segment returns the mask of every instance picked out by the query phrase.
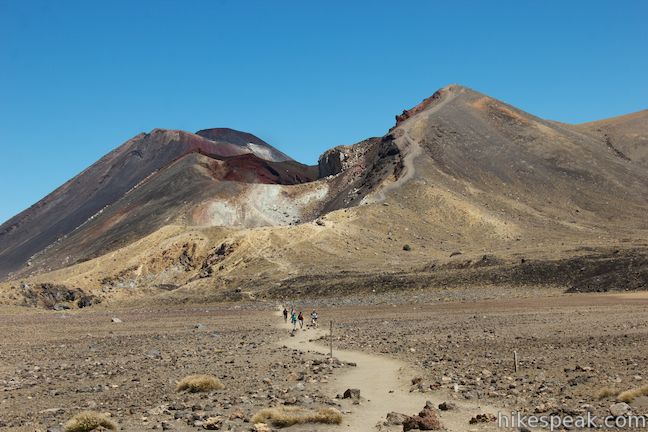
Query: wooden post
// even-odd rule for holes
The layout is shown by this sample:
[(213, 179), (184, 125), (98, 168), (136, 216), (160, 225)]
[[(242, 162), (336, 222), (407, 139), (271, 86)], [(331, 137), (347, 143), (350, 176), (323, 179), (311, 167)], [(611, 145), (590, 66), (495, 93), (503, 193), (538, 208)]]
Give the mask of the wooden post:
[(513, 352), (514, 362), (514, 369), (517, 374), (519, 368), (518, 361), (518, 356), (517, 351), (515, 351)]
[(330, 358), (333, 358), (333, 322), (334, 321), (330, 320)]

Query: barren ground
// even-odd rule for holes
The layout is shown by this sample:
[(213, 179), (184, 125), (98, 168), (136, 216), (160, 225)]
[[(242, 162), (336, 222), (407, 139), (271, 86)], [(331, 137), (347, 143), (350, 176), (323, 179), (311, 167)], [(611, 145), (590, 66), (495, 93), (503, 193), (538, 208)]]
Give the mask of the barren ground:
[[(295, 302), (307, 312), (317, 306), (323, 324), (335, 321), (334, 346), (357, 353), (338, 352), (341, 363), (330, 365), (322, 353), (306, 351), (316, 348), (309, 340), (322, 337), (317, 331), (307, 329), (291, 340), (276, 313), (277, 303), (189, 306), (107, 310), (100, 305), (86, 310), (57, 312), (5, 307), (0, 312), (0, 429), (10, 431), (56, 431), (71, 416), (82, 408), (111, 413), (124, 431), (160, 430), (202, 431), (201, 421), (219, 414), (225, 420), (221, 430), (250, 431), (249, 419), (259, 408), (287, 404), (310, 407), (335, 406), (345, 414), (342, 427), (293, 426), (287, 430), (373, 430), (375, 422), (368, 412), (397, 410), (412, 415), (421, 410), (423, 401), (453, 401), (459, 408), (439, 415), (449, 430), (493, 430), (494, 424), (468, 425), (467, 418), (499, 408), (530, 413), (583, 413), (586, 409), (605, 416), (614, 402), (610, 397), (598, 400), (596, 395), (603, 387), (625, 390), (645, 384), (648, 355), (645, 342), (648, 331), (648, 296), (642, 293), (624, 294), (563, 294), (553, 290), (520, 293), (521, 297), (496, 296), (486, 291), (481, 297), (449, 295), (443, 300), (433, 293), (375, 295), (374, 304), (360, 304), (352, 298)], [(227, 389), (207, 394), (175, 393), (175, 382), (187, 374), (208, 373), (220, 377)], [(363, 399), (359, 406), (335, 398), (336, 394), (351, 386), (359, 386)], [(374, 370), (375, 379), (393, 383), (395, 391), (379, 399), (374, 396), (385, 390), (374, 382), (357, 380)], [(648, 414), (648, 400), (642, 396), (631, 404), (637, 414)], [(513, 349), (519, 353), (520, 371), (515, 373), (512, 366)], [(422, 378), (418, 385), (410, 385), (413, 377)], [(385, 367), (394, 372), (394, 377), (385, 376)], [(345, 365), (345, 361), (357, 361), (357, 366)], [(112, 317), (118, 317), (124, 322), (112, 323)]]

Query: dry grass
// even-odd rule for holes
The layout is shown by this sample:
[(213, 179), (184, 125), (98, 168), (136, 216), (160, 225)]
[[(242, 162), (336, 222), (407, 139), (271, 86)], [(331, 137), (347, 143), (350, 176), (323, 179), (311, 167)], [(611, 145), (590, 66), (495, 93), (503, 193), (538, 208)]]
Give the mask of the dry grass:
[(65, 432), (88, 432), (96, 429), (100, 427), (114, 431), (118, 429), (117, 425), (109, 419), (106, 415), (91, 411), (84, 411), (76, 415), (65, 424), (64, 429)]
[(281, 406), (281, 407), (261, 409), (252, 419), (252, 424), (261, 423), (268, 423), (276, 427), (286, 427), (298, 424), (318, 423), (327, 424), (340, 424), (342, 421), (342, 416), (340, 412), (333, 408), (321, 408), (316, 411), (298, 407), (289, 407)]
[(641, 396), (648, 396), (648, 384), (640, 387), (629, 390), (623, 392), (618, 395), (618, 399), (623, 402), (630, 403), (635, 399)]
[(615, 397), (619, 394), (619, 390), (617, 390), (613, 388), (607, 387), (603, 387), (596, 393), (597, 400), (600, 400), (608, 398), (613, 396)]
[(210, 375), (192, 375), (185, 377), (178, 382), (176, 386), (176, 391), (187, 391), (191, 393), (206, 392), (225, 389), (225, 387), (217, 377)]

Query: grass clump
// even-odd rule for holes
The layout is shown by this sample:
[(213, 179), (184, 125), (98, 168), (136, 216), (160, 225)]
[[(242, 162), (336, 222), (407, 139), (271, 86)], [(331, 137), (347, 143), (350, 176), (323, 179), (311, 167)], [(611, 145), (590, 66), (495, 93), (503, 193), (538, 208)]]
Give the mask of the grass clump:
[(225, 389), (225, 387), (217, 377), (210, 375), (192, 375), (185, 377), (178, 382), (176, 386), (176, 391), (186, 391), (191, 393), (206, 392)]
[(64, 426), (64, 432), (89, 432), (101, 427), (106, 429), (115, 431), (118, 430), (117, 425), (109, 419), (106, 415), (91, 411), (83, 411), (71, 418)]
[(619, 393), (619, 391), (613, 388), (607, 387), (603, 387), (596, 393), (597, 400), (600, 400), (608, 398), (613, 396), (616, 397)]
[(266, 408), (259, 411), (252, 419), (252, 424), (261, 423), (267, 423), (277, 427), (288, 427), (297, 424), (319, 423), (324, 424), (340, 424), (342, 421), (342, 416), (340, 412), (333, 408), (321, 408), (316, 411), (298, 407), (288, 407), (282, 406), (274, 408)]
[(632, 402), (635, 399), (641, 396), (648, 396), (648, 384), (640, 387), (629, 390), (623, 392), (618, 395), (618, 400), (628, 403)]

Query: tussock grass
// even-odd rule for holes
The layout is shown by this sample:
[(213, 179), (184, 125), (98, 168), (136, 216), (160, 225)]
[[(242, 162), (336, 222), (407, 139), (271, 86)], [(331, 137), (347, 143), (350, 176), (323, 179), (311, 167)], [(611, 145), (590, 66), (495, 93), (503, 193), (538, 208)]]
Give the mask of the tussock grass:
[(623, 392), (618, 395), (618, 400), (628, 403), (632, 402), (635, 399), (641, 396), (648, 396), (648, 384), (640, 387), (628, 390)]
[(252, 420), (252, 424), (261, 423), (267, 423), (277, 427), (286, 427), (298, 424), (320, 423), (325, 424), (340, 424), (342, 421), (342, 416), (340, 412), (333, 408), (321, 408), (316, 411), (298, 407), (288, 407), (282, 406), (280, 407), (263, 409), (256, 413)]
[(176, 391), (186, 391), (191, 393), (206, 392), (225, 389), (225, 387), (217, 377), (210, 375), (192, 375), (185, 377), (178, 382), (176, 386)]
[(117, 425), (106, 416), (106, 415), (91, 411), (83, 411), (71, 418), (64, 426), (64, 432), (87, 432), (92, 431), (100, 427), (110, 430), (116, 431), (118, 429)]
[(619, 390), (617, 390), (613, 388), (607, 387), (603, 387), (597, 392), (596, 396), (597, 400), (600, 400), (608, 398), (613, 396), (615, 397), (620, 393)]

